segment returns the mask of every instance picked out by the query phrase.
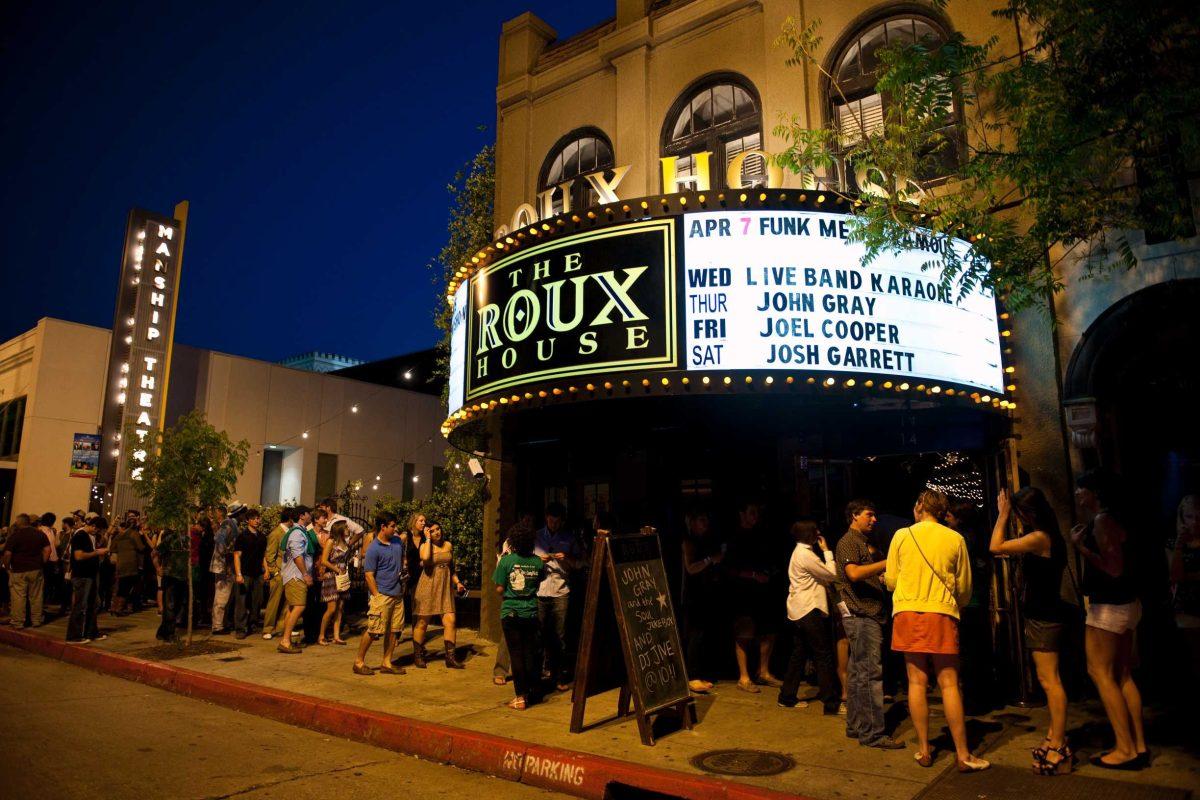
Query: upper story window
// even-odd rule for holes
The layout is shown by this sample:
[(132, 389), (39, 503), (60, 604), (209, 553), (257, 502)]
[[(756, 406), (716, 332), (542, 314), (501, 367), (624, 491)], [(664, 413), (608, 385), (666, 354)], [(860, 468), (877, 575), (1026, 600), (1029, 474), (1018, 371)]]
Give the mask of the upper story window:
[[(694, 178), (697, 169), (695, 153), (710, 152), (710, 181), (713, 188), (725, 188), (727, 166), (741, 152), (762, 148), (762, 125), (761, 106), (753, 86), (741, 76), (726, 74), (710, 76), (688, 88), (673, 105), (664, 126), (662, 148), (662, 156), (677, 156), (676, 173), (681, 180), (680, 186), (697, 187)], [(766, 184), (766, 163), (759, 154), (748, 156), (743, 162), (741, 172), (743, 186), (757, 186)], [(674, 187), (662, 187), (665, 192), (674, 191)]]
[[(947, 42), (946, 30), (929, 18), (904, 14), (871, 23), (846, 41), (832, 63), (833, 82), (829, 88), (830, 120), (842, 146), (847, 147), (882, 130), (889, 98), (876, 90), (877, 75), (880, 65), (879, 50), (890, 45), (920, 43), (933, 50)], [(958, 151), (956, 146), (938, 150), (935, 161), (925, 175), (912, 176), (919, 180), (928, 181), (949, 175), (957, 167)], [(951, 141), (956, 141), (960, 117), (956, 102), (949, 112), (949, 122), (942, 130)], [(843, 185), (854, 187), (853, 170), (847, 170), (848, 174), (843, 176)]]
[[(543, 165), (539, 178), (539, 193), (592, 172), (610, 169), (615, 166), (612, 146), (606, 135), (594, 128), (583, 128), (572, 132), (560, 139), (552, 149)], [(585, 208), (594, 204), (598, 198), (588, 181), (579, 178), (570, 187), (570, 209)], [(555, 192), (553, 199), (553, 213), (558, 214), (566, 210), (561, 192)]]

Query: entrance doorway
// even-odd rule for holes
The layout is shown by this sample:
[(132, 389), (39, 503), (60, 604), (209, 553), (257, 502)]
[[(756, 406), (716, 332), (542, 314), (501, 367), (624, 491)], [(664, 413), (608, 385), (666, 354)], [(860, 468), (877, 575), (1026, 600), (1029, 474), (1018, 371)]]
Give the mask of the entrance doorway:
[(1139, 639), (1143, 664), (1156, 678), (1145, 685), (1170, 686), (1180, 661), (1174, 654), (1178, 644), (1172, 613), (1165, 548), (1175, 534), (1176, 518), (1182, 498), (1200, 493), (1200, 416), (1195, 413), (1196, 397), (1200, 395), (1200, 372), (1195, 366), (1200, 348), (1200, 278), (1161, 283), (1128, 296), (1103, 313), (1085, 333), (1071, 358), (1064, 388), (1065, 403), (1094, 406), (1097, 423), (1094, 436), (1076, 441), (1084, 468), (1103, 467), (1121, 476), (1126, 522), (1141, 560), (1140, 577), (1144, 610)]

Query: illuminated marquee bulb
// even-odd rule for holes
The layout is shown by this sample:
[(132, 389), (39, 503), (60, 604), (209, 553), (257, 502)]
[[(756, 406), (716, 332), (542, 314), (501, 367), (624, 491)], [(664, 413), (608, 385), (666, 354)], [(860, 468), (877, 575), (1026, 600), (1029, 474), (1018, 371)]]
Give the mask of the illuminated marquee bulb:
[(730, 376), (725, 376), (723, 380), (723, 383), (728, 386), (732, 383), (732, 380)]
[(133, 339), (132, 336), (125, 336), (124, 339), (125, 344), (129, 345), (132, 344)]
[(351, 413), (357, 413), (359, 409), (357, 405), (352, 405), (350, 409)]
[(835, 382), (835, 379), (831, 377), (827, 377), (823, 383), (824, 386), (829, 387), (833, 386)]
[(303, 439), (307, 439), (309, 437), (309, 433), (308, 431), (304, 431), (301, 435)]

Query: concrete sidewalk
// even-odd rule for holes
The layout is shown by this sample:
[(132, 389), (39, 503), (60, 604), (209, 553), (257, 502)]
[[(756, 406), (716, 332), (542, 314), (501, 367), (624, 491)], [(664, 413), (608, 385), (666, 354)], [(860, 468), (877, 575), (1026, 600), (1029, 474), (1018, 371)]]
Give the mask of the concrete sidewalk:
[[(470, 630), (459, 631), (459, 650), (471, 649), (464, 671), (447, 671), (439, 658), (426, 671), (410, 668), (411, 647), (406, 640), (398, 649), (407, 675), (366, 677), (352, 674), (353, 646), (308, 646), (301, 656), (277, 654), (274, 642), (255, 636), (242, 640), (197, 633), (196, 645), (215, 645), (221, 652), (184, 655), (154, 640), (157, 617), (150, 611), (121, 619), (103, 618), (100, 625), (111, 637), (86, 648), (139, 658), (281, 692), (305, 695), (320, 704), (340, 704), (552, 748), (561, 748), (630, 764), (699, 776), (706, 775), (689, 760), (706, 751), (733, 748), (763, 750), (785, 754), (795, 761), (795, 767), (776, 776), (735, 778), (736, 784), (817, 798), (871, 798), (875, 800), (907, 800), (920, 794), (945, 768), (952, 768), (952, 758), (943, 751), (933, 769), (921, 769), (912, 758), (915, 748), (890, 752), (863, 748), (844, 737), (844, 717), (824, 717), (819, 706), (790, 710), (777, 707), (773, 690), (750, 696), (729, 683), (719, 684), (715, 693), (697, 700), (700, 721), (694, 730), (666, 734), (654, 748), (641, 745), (632, 719), (606, 722), (577, 735), (569, 734), (570, 695), (556, 695), (524, 712), (514, 712), (504, 705), (512, 698), (512, 686), (496, 687), (490, 678), (495, 645), (475, 638)], [(972, 732), (985, 738), (987, 757), (997, 763), (1027, 767), (1029, 749), (1038, 743), (1045, 726), (1044, 710), (1006, 709), (972, 723)], [(1200, 760), (1194, 752), (1151, 744), (1156, 756), (1153, 768), (1139, 773), (1112, 773), (1085, 765), (1080, 771), (1095, 777), (1190, 789), (1200, 786)], [(1079, 749), (1103, 744), (1102, 715), (1094, 704), (1076, 704), (1070, 725), (1100, 737), (1096, 743), (1075, 741)], [(588, 723), (610, 716), (616, 707), (616, 692), (589, 699)], [(65, 620), (57, 620), (31, 634), (64, 640)], [(906, 718), (893, 734), (906, 742), (913, 735)], [(379, 664), (380, 646), (375, 644), (368, 663)], [(547, 781), (547, 787), (572, 792), (572, 787)], [(439, 650), (441, 641), (431, 635), (429, 643)], [(939, 725), (937, 705), (933, 708), (935, 730)]]

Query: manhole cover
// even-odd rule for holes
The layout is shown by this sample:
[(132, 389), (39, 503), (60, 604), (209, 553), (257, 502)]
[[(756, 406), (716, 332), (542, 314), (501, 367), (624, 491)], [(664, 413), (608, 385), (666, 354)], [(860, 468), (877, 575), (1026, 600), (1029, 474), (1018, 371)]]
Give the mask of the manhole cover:
[(690, 764), (703, 771), (716, 774), (736, 776), (767, 776), (776, 775), (792, 769), (795, 765), (793, 759), (781, 753), (759, 750), (727, 749), (704, 752), (692, 758)]

